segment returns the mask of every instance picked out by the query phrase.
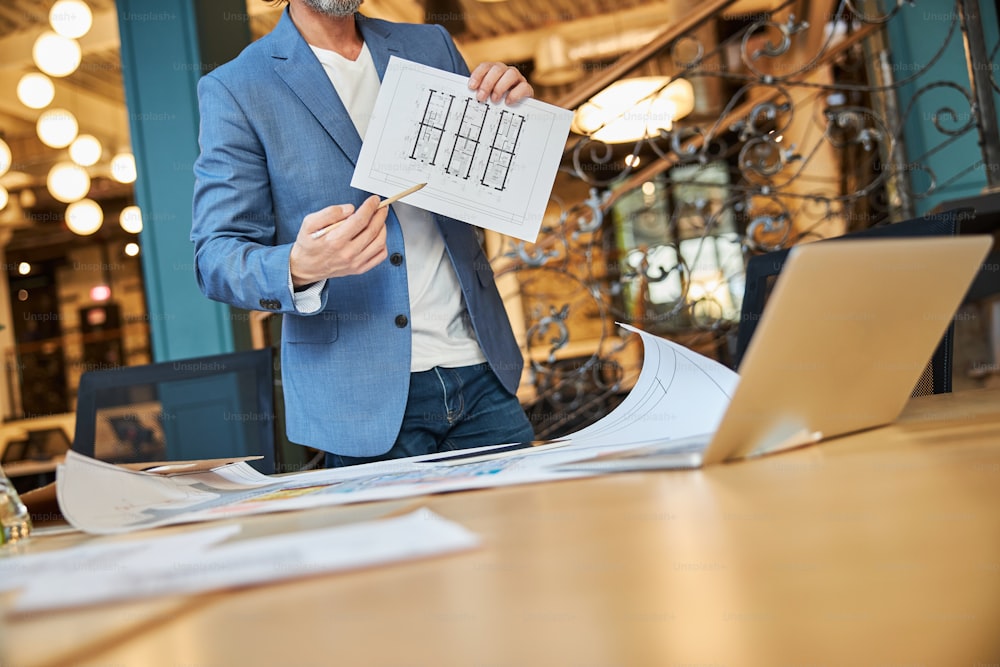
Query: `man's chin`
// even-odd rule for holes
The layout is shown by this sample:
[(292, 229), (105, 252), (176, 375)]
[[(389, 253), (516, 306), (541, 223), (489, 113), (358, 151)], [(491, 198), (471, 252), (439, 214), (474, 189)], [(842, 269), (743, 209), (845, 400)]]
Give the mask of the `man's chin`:
[(346, 18), (354, 15), (362, 3), (362, 0), (303, 0), (304, 4), (314, 11), (333, 18)]

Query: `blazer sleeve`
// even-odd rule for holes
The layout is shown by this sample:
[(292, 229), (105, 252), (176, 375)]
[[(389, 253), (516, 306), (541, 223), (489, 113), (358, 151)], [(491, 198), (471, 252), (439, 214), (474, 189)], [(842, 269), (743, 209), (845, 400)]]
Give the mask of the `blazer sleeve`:
[[(196, 279), (206, 297), (244, 309), (296, 313), (292, 292), (289, 288), (289, 258), (291, 243), (276, 245), (276, 223), (265, 150), (240, 103), (222, 81), (209, 74), (200, 79), (198, 86), (200, 121), (200, 154), (194, 165), (195, 178), (191, 238), (194, 245)], [(325, 306), (326, 290), (322, 290), (322, 301)]]

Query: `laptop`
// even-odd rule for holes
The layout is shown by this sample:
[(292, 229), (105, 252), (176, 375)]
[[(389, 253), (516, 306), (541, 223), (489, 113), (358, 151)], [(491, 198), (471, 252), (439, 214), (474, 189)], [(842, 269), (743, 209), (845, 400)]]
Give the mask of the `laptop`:
[(992, 245), (992, 236), (979, 235), (925, 238), (878, 238), (798, 245), (791, 250), (740, 365), (740, 381), (714, 433), (654, 443), (558, 465), (559, 469), (601, 472), (673, 468), (693, 468), (775, 452), (891, 423), (898, 417)]
[(269, 348), (243, 351), (118, 368), (96, 369), (83, 373), (79, 381), (73, 451), (113, 464), (133, 464), (256, 457), (249, 464), (263, 474), (275, 473), (275, 420), (273, 386), (273, 351)]

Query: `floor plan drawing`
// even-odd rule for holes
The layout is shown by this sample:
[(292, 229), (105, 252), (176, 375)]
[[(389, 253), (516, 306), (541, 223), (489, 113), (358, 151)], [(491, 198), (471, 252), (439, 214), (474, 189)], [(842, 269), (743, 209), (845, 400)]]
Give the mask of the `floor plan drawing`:
[(429, 90), (426, 105), (423, 115), (418, 124), (418, 131), (410, 158), (434, 165), (436, 161), (445, 133), (445, 127), (451, 107), (454, 101), (454, 96), (445, 94), (434, 90)]
[(496, 127), (496, 132), (494, 136), (482, 181), (483, 185), (500, 190), (505, 188), (512, 163), (517, 153), (517, 146), (521, 128), (525, 121), (525, 116), (502, 110), (500, 114), (500, 120)]
[(387, 196), (420, 182), (428, 185), (406, 198), (408, 204), (531, 242), (537, 237), (569, 132), (571, 112), (530, 98), (514, 105), (488, 100), (480, 102), (468, 87), (469, 78), (393, 57), (388, 64), (351, 183), (353, 187)]
[(448, 173), (457, 175), (465, 179), (471, 178), (473, 167), (489, 108), (485, 104), (476, 102), (474, 98), (469, 97), (465, 99), (460, 122), (455, 134), (454, 140), (446, 169)]
[[(481, 185), (499, 190), (505, 188), (515, 154), (521, 127), (526, 117), (502, 109), (492, 134), (492, 140), (485, 164), (478, 165), (482, 173), (473, 173), (490, 112), (490, 106), (469, 96), (457, 102), (455, 95), (448, 95), (435, 90), (428, 90), (424, 111), (418, 122), (410, 158), (434, 166), (442, 164), (445, 173), (469, 180), (476, 177)], [(453, 119), (449, 117), (453, 106), (458, 109)]]

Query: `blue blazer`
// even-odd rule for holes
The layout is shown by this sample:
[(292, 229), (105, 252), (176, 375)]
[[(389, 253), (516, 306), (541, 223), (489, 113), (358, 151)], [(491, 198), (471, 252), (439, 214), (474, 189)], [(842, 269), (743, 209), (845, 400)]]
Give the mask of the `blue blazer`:
[[(272, 32), (246, 48), (237, 58), (205, 75), (198, 84), (201, 153), (195, 164), (192, 234), (197, 280), (207, 297), (244, 309), (282, 312), (281, 364), (288, 439), (294, 442), (349, 456), (375, 456), (390, 449), (398, 433), (407, 399), (411, 352), (406, 264), (386, 261), (366, 274), (328, 280), (321, 294), (322, 306), (316, 314), (302, 315), (295, 310), (289, 285), (289, 252), (305, 215), (335, 203), (361, 204), (371, 193), (349, 187), (362, 141), (322, 67), (286, 12)], [(524, 363), (474, 227), (443, 216), (435, 216), (462, 289), (475, 333), (491, 367), (507, 390), (515, 394)], [(441, 26), (396, 24), (357, 15), (359, 27), (381, 78), (392, 55), (464, 75), (470, 72), (446, 31)], [(387, 224), (388, 255), (405, 253), (400, 225), (390, 208)]]

